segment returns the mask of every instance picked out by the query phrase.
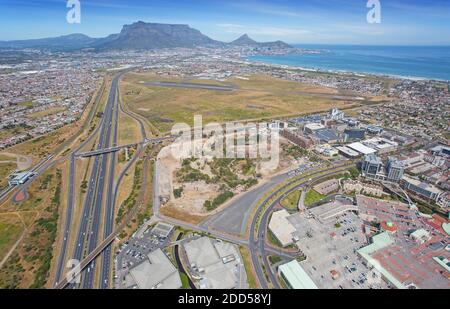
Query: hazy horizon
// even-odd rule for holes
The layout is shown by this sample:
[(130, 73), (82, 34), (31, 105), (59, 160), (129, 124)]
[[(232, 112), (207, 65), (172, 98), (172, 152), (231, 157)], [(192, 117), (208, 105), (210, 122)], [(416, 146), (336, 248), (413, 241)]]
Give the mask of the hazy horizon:
[(450, 46), (450, 1), (400, 0), (381, 0), (381, 24), (371, 24), (367, 23), (367, 0), (354, 1), (338, 0), (312, 0), (304, 1), (282, 0), (275, 1), (259, 0), (238, 1), (234, 0), (192, 0), (188, 1), (176, 0), (154, 0), (145, 2), (134, 0), (94, 0), (89, 2), (81, 0), (81, 24), (67, 24), (66, 17), (68, 10), (66, 0), (0, 0), (0, 10), (3, 16), (0, 20), (0, 40), (5, 41), (43, 38), (80, 33), (96, 38), (120, 32), (123, 25), (139, 21), (176, 24), (187, 24), (214, 39), (229, 42), (246, 33), (257, 41), (268, 41), (281, 40), (291, 44), (367, 45)]

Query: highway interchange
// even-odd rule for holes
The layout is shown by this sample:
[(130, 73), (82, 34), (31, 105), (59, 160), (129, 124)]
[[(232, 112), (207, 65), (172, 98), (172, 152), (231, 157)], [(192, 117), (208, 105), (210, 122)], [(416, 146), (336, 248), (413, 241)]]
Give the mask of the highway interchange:
[[(112, 243), (126, 225), (122, 223), (115, 227), (115, 203), (120, 184), (127, 171), (139, 157), (144, 146), (149, 143), (158, 143), (172, 138), (171, 137), (151, 139), (147, 138), (144, 124), (138, 115), (124, 110), (121, 105), (118, 85), (125, 71), (114, 75), (101, 122), (91, 135), (68, 156), (70, 167), (67, 208), (62, 231), (63, 238), (61, 250), (57, 260), (55, 288), (99, 288), (106, 289), (111, 287), (112, 253)], [(190, 230), (207, 233), (212, 236), (245, 247), (249, 249), (254, 270), (261, 288), (281, 288), (268, 260), (268, 255), (278, 255), (285, 260), (294, 259), (298, 254), (271, 247), (266, 242), (266, 230), (271, 213), (285, 195), (296, 189), (306, 187), (322, 178), (337, 174), (353, 165), (351, 162), (344, 163), (340, 162), (329, 168), (325, 174), (323, 169), (318, 169), (303, 177), (292, 177), (285, 174), (276, 176), (270, 182), (242, 195), (239, 200), (252, 199), (251, 207), (245, 210), (245, 216), (240, 215), (242, 222), (232, 228), (237, 232), (242, 232), (245, 228), (246, 233), (234, 233), (214, 223), (223, 218), (225, 222), (231, 222), (239, 207), (232, 205), (228, 208), (197, 225), (164, 216), (160, 213), (160, 202), (155, 189), (158, 185), (158, 169), (155, 163), (153, 186), (153, 215), (152, 222), (164, 221)], [(139, 143), (137, 153), (116, 178), (115, 172), (117, 159), (115, 151), (102, 152), (103, 150), (117, 147), (119, 113), (127, 114), (139, 123), (143, 142)], [(82, 212), (81, 220), (78, 225), (74, 222), (75, 195), (75, 161), (84, 147), (90, 143), (98, 135), (96, 150), (101, 152), (94, 158)], [(68, 272), (71, 276), (81, 271), (81, 284), (71, 284), (66, 276), (69, 248), (73, 244), (74, 249), (72, 258), (81, 262), (80, 267)], [(36, 172), (36, 178), (55, 163), (52, 156), (43, 161), (32, 170)], [(76, 239), (69, 239), (74, 226), (78, 226)], [(100, 264), (100, 277), (96, 278), (96, 263)], [(25, 191), (32, 181), (18, 188)], [(15, 188), (10, 188), (2, 197), (6, 196)], [(263, 201), (258, 204), (254, 201), (260, 201), (264, 197)], [(272, 190), (281, 184), (281, 188)], [(125, 221), (132, 219), (131, 215)]]

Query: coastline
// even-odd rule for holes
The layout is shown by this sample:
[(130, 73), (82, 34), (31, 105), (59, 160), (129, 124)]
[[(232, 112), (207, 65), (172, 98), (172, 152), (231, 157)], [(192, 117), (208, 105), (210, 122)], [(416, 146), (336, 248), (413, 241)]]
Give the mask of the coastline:
[[(240, 59), (255, 65), (264, 65), (270, 67), (304, 71), (304, 72), (317, 73), (331, 74), (362, 77), (368, 77), (387, 78), (400, 80), (421, 81), (432, 81), (437, 82), (450, 83), (450, 79), (445, 79), (428, 77), (396, 74), (382, 73), (366, 71), (356, 71), (337, 69), (327, 69), (316, 67), (312, 68), (291, 64), (283, 64), (277, 63), (270, 61), (265, 61), (262, 59), (251, 59), (257, 57), (273, 57), (275, 56), (259, 55), (253, 55), (249, 56), (244, 56)], [(294, 55), (300, 57), (306, 54), (292, 54), (278, 55), (274, 57), (282, 57), (290, 55)]]

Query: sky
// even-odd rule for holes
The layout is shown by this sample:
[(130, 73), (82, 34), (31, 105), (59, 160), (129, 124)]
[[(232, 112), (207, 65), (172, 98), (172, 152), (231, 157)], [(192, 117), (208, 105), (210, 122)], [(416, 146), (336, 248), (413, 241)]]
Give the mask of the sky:
[(230, 42), (245, 33), (259, 41), (281, 40), (293, 44), (350, 44), (373, 45), (450, 45), (450, 0), (379, 0), (381, 7), (381, 24), (371, 24), (367, 22), (367, 15), (370, 9), (366, 7), (369, 0), (140, 0), (79, 0), (81, 4), (81, 24), (69, 24), (66, 19), (67, 11), (67, 0), (0, 0), (0, 40), (14, 40), (51, 37), (73, 33), (81, 33), (94, 37), (104, 37), (113, 33), (119, 33), (123, 25), (138, 21), (185, 24), (197, 29), (214, 39)]

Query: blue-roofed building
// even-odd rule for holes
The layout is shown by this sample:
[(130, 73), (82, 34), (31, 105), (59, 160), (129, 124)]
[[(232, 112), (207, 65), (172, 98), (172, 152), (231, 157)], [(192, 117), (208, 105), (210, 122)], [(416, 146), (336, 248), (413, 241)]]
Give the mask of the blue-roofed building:
[(344, 132), (344, 140), (345, 142), (352, 141), (358, 141), (364, 139), (366, 134), (366, 131), (362, 129), (346, 129)]
[(322, 121), (323, 117), (322, 115), (318, 114), (313, 114), (315, 115), (311, 115), (294, 118), (290, 120), (291, 122), (299, 124), (315, 123), (319, 123)]
[(315, 132), (314, 133), (314, 137), (320, 141), (320, 142), (333, 143), (338, 142), (340, 139), (339, 135), (335, 130), (327, 129), (323, 129)]
[(379, 134), (383, 133), (384, 129), (378, 126), (370, 125), (367, 128), (367, 132), (371, 134)]

